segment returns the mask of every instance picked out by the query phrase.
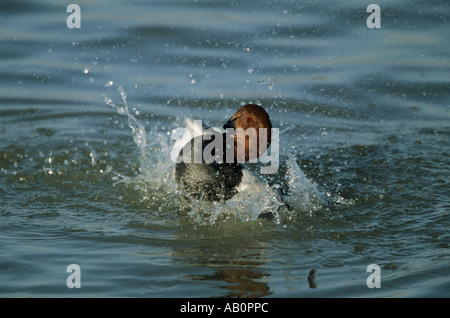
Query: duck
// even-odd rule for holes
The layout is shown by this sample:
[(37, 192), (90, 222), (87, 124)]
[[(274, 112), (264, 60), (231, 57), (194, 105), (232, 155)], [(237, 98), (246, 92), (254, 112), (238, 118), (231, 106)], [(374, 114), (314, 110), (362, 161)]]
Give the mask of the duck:
[[(238, 193), (251, 188), (262, 192), (266, 185), (259, 177), (245, 168), (242, 164), (257, 162), (258, 158), (266, 152), (271, 143), (272, 122), (268, 113), (262, 106), (255, 104), (246, 104), (238, 109), (222, 127), (210, 128), (191, 138), (179, 151), (175, 167), (175, 180), (178, 188), (192, 198), (215, 202), (223, 203), (231, 199)], [(265, 213), (259, 218), (271, 218), (270, 213)]]

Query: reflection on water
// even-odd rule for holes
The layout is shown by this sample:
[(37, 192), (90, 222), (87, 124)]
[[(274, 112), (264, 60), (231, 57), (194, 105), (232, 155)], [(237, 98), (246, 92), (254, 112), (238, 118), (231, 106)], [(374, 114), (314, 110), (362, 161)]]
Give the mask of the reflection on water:
[[(213, 275), (201, 277), (189, 277), (187, 278), (201, 279), (205, 279), (213, 281), (223, 281), (230, 285), (222, 288), (228, 289), (230, 291), (223, 296), (225, 297), (260, 297), (267, 296), (271, 294), (268, 284), (263, 282), (258, 282), (270, 274), (261, 272), (256, 269), (248, 269), (252, 266), (246, 266), (246, 269), (225, 269), (217, 270)], [(244, 263), (243, 266), (248, 265)]]
[[(211, 274), (191, 275), (186, 275), (182, 277), (195, 280), (218, 282), (226, 283), (218, 286), (228, 291), (221, 296), (226, 297), (260, 297), (267, 296), (271, 294), (270, 288), (266, 280), (270, 275), (264, 268), (264, 257), (263, 253), (255, 255), (255, 250), (247, 250), (253, 254), (244, 255), (240, 246), (241, 255), (237, 257), (232, 257), (228, 251), (223, 251), (225, 255), (216, 255), (217, 250), (212, 248), (202, 249), (197, 248), (195, 249), (190, 248), (186, 250), (173, 252), (177, 263), (183, 262), (183, 265), (189, 264), (196, 266), (207, 266), (212, 272)], [(181, 259), (182, 254), (185, 258)]]

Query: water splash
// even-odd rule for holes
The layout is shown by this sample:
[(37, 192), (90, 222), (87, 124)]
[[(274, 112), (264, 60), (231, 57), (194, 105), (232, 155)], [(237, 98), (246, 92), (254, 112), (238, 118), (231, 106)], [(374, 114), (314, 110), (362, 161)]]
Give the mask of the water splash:
[(146, 137), (145, 126), (138, 121), (130, 112), (128, 107), (126, 94), (122, 86), (118, 86), (118, 90), (120, 93), (124, 106), (118, 106), (110, 99), (105, 95), (103, 95), (105, 99), (106, 104), (116, 110), (121, 115), (125, 115), (128, 119), (130, 129), (131, 127), (133, 137), (136, 144), (140, 149), (144, 149), (147, 145)]
[[(116, 183), (124, 183), (138, 189), (142, 197), (142, 201), (148, 201), (148, 205), (162, 213), (179, 214), (173, 211), (188, 209), (186, 213), (190, 220), (197, 225), (206, 226), (219, 224), (231, 220), (239, 220), (243, 222), (250, 222), (259, 221), (258, 216), (263, 213), (272, 213), (274, 223), (279, 224), (290, 220), (300, 214), (311, 213), (320, 207), (320, 194), (315, 186), (307, 179), (295, 160), (295, 155), (289, 155), (287, 162), (286, 178), (288, 190), (286, 195), (281, 196), (277, 189), (247, 170), (244, 174), (245, 183), (250, 186), (242, 187), (238, 193), (224, 204), (210, 202), (200, 199), (192, 199), (185, 193), (180, 193), (175, 184), (174, 175), (175, 164), (171, 158), (175, 141), (171, 139), (171, 134), (166, 131), (161, 132), (156, 124), (151, 131), (146, 131), (145, 126), (131, 113), (124, 88), (119, 85), (118, 89), (122, 100), (122, 105), (117, 105), (104, 94), (104, 98), (107, 105), (116, 110), (119, 115), (126, 117), (135, 143), (140, 151), (140, 174), (136, 177), (116, 176)], [(174, 131), (175, 127), (169, 131)], [(153, 200), (156, 204), (152, 205)]]
[(289, 154), (286, 163), (287, 167), (285, 177), (288, 184), (288, 193), (284, 197), (284, 199), (291, 207), (290, 211), (296, 211), (293, 213), (287, 213), (287, 217), (291, 218), (297, 214), (307, 214), (311, 217), (315, 211), (322, 209), (324, 202), (323, 196), (319, 191), (316, 185), (306, 178), (305, 174), (298, 165), (295, 154)]
[[(167, 134), (160, 133), (156, 125), (151, 131), (147, 132), (144, 125), (130, 112), (125, 91), (122, 86), (117, 87), (124, 105), (118, 106), (109, 98), (103, 94), (106, 104), (110, 107), (116, 110), (118, 114), (126, 117), (128, 121), (134, 141), (139, 151), (139, 157), (140, 175), (135, 178), (130, 178), (120, 175), (116, 175), (116, 183), (132, 184), (143, 193), (143, 198), (149, 198), (148, 200), (156, 200), (155, 197), (169, 193), (174, 191), (174, 185), (171, 181), (171, 174), (174, 168), (174, 164), (167, 158), (170, 148), (170, 146)], [(133, 158), (129, 159), (133, 161), (137, 159)], [(153, 191), (154, 195), (150, 195)]]

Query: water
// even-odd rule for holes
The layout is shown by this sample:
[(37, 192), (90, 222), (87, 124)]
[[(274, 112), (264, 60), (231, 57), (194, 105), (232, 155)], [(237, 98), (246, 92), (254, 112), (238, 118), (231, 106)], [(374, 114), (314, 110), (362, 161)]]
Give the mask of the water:
[[(66, 28), (66, 5), (50, 1), (6, 1), (0, 6), (0, 219), (0, 296), (5, 297), (441, 297), (450, 296), (449, 210), (450, 114), (448, 18), (450, 6), (445, 2), (405, 1), (377, 1), (381, 9), (381, 29), (368, 29), (366, 5), (360, 2), (233, 1), (77, 1), (81, 8), (81, 29)], [(224, 205), (184, 202), (172, 178), (173, 164), (170, 159), (171, 131), (184, 125), (186, 118), (199, 119), (211, 127), (225, 122), (242, 103), (259, 102), (270, 113), (274, 126), (280, 129), (280, 168), (277, 174), (266, 176), (269, 182), (282, 189), (293, 210), (282, 210), (274, 222), (255, 220), (257, 213), (279, 209), (271, 193), (243, 195)], [(69, 264), (79, 264), (81, 272), (81, 288), (67, 288)], [(367, 288), (368, 265), (380, 266), (381, 288)], [(307, 281), (310, 269), (317, 270), (313, 286)]]

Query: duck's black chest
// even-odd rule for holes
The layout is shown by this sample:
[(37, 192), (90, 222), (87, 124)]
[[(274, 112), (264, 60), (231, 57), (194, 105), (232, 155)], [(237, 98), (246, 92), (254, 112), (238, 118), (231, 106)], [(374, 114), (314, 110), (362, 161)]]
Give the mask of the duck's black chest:
[(220, 162), (220, 160), (209, 163), (205, 161), (203, 156), (194, 161), (194, 146), (197, 141), (197, 148), (200, 144), (202, 152), (211, 141), (202, 139), (202, 136), (198, 136), (190, 141), (180, 152), (179, 157), (183, 157), (183, 151), (190, 151), (190, 155), (184, 156), (184, 159), (177, 163), (175, 169), (175, 175), (176, 181), (180, 188), (196, 199), (203, 197), (204, 200), (222, 202), (227, 200), (234, 196), (237, 192), (236, 188), (242, 180), (242, 165), (235, 163), (230, 163)]

